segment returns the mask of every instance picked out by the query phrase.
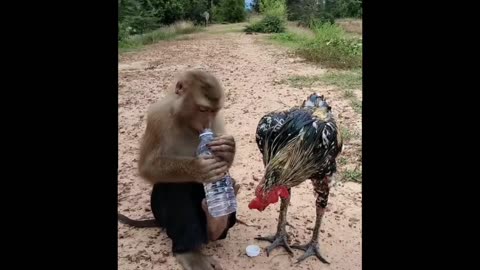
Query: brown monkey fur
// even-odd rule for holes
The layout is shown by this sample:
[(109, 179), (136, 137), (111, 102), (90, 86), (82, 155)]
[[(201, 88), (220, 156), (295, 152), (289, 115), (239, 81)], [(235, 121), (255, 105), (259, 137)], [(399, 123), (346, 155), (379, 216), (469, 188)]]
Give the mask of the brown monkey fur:
[[(232, 136), (225, 135), (224, 122), (221, 110), (224, 103), (224, 91), (218, 80), (212, 75), (204, 71), (198, 70), (193, 70), (182, 73), (175, 84), (164, 99), (152, 105), (148, 110), (147, 125), (141, 144), (138, 165), (140, 176), (152, 184), (169, 182), (173, 183), (192, 182), (206, 183), (215, 181), (223, 177), (232, 164), (235, 153), (235, 142)], [(176, 255), (179, 262), (185, 269), (222, 269), (218, 263), (197, 251)], [(199, 133), (206, 128), (211, 128), (218, 136), (211, 145), (211, 149), (215, 157), (207, 157), (197, 158), (195, 153), (199, 143)], [(207, 209), (203, 207), (206, 212), (210, 239), (216, 241), (227, 225), (226, 217), (216, 219), (210, 216)], [(126, 224), (139, 227), (153, 227), (157, 225), (154, 220), (148, 220), (136, 221), (119, 214), (119, 221)], [(235, 187), (238, 192), (239, 185)], [(201, 203), (204, 207), (205, 200)]]
[(189, 182), (193, 181), (208, 182), (218, 180), (228, 169), (231, 164), (224, 161), (197, 159), (194, 154), (199, 142), (199, 134), (204, 128), (211, 127), (214, 132), (220, 135), (225, 132), (224, 127), (223, 117), (219, 111), (223, 106), (224, 100), (224, 92), (222, 87), (215, 77), (203, 71), (186, 71), (179, 79), (175, 86), (174, 91), (170, 91), (165, 98), (150, 107), (147, 118), (147, 125), (140, 151), (140, 157), (138, 163), (140, 175), (152, 184), (160, 182)]

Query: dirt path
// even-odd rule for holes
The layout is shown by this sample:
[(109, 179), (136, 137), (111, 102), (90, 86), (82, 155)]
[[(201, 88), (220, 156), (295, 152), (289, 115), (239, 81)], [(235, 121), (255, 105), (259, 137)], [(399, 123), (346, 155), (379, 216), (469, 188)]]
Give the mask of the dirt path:
[[(227, 32), (232, 26), (213, 26), (209, 27), (209, 32), (194, 34), (187, 38), (155, 44), (139, 52), (120, 55), (119, 67), (119, 171), (118, 175), (119, 211), (133, 218), (152, 218), (149, 206), (150, 186), (141, 180), (137, 172), (136, 164), (140, 139), (145, 128), (145, 113), (149, 105), (164, 96), (164, 91), (171, 83), (176, 73), (187, 68), (206, 67), (222, 81), (227, 93), (226, 107), (225, 111), (228, 131), (236, 137), (238, 153), (230, 174), (242, 184), (239, 196), (239, 217), (252, 224), (260, 225), (261, 229), (239, 225), (232, 228), (227, 239), (207, 246), (204, 251), (217, 257), (226, 269), (241, 270), (250, 268), (261, 269), (337, 269), (351, 270), (361, 269), (361, 184), (349, 182), (340, 183), (332, 189), (328, 209), (321, 228), (320, 238), (321, 252), (332, 263), (328, 267), (312, 256), (298, 266), (293, 264), (302, 253), (296, 250), (293, 258), (281, 248), (275, 249), (268, 258), (264, 252), (256, 258), (248, 258), (244, 253), (246, 245), (255, 243), (264, 248), (269, 243), (253, 240), (259, 234), (267, 235), (275, 233), (278, 216), (279, 203), (261, 213), (247, 209), (247, 204), (253, 197), (256, 184), (252, 179), (252, 174), (261, 175), (263, 171), (261, 157), (256, 145), (254, 136), (257, 123), (262, 115), (272, 110), (285, 108), (298, 104), (314, 90), (326, 95), (340, 123), (361, 134), (361, 116), (354, 113), (347, 100), (343, 98), (341, 91), (332, 87), (298, 89), (279, 82), (295, 75), (321, 75), (325, 70), (292, 57), (282, 48), (264, 44), (260, 35), (248, 35), (238, 32)], [(146, 229), (132, 228), (119, 224), (118, 241), (118, 264), (120, 270), (137, 269), (181, 269), (171, 254), (171, 243), (164, 232), (158, 228)], [(314, 195), (311, 183), (308, 181), (293, 189), (288, 219), (294, 228), (287, 227), (293, 242), (307, 243), (310, 239), (315, 218)], [(346, 143), (344, 157), (347, 163), (341, 166), (359, 166), (360, 138)]]

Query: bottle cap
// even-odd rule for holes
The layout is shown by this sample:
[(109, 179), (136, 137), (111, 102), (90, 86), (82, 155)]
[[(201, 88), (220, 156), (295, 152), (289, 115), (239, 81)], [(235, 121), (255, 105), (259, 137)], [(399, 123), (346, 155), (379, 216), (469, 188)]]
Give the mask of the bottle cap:
[(246, 247), (246, 252), (249, 257), (255, 257), (259, 255), (260, 253), (260, 247), (256, 245), (250, 245)]
[(213, 135), (213, 133), (211, 129), (205, 129), (200, 135), (200, 137), (206, 135)]

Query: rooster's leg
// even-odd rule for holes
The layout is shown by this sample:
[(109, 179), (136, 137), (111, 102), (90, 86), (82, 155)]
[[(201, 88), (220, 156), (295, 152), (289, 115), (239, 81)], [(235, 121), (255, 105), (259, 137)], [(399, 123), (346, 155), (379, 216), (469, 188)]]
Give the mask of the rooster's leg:
[[(265, 249), (268, 257), (273, 249), (279, 246), (283, 246), (292, 256), (293, 252), (288, 243), (288, 239), (289, 237), (286, 231), (286, 227), (287, 223), (286, 219), (288, 204), (289, 206), (290, 197), (286, 199), (281, 198), (281, 202), (279, 220), (277, 227), (277, 232), (274, 236), (260, 237), (262, 236), (254, 238), (258, 240), (268, 241), (273, 243)], [(290, 189), (289, 190), (289, 194), (291, 194)]]
[(306, 252), (299, 259), (298, 257), (297, 263), (298, 263), (311, 256), (315, 256), (324, 263), (329, 264), (329, 262), (322, 257), (320, 253), (319, 245), (318, 240), (318, 236), (322, 219), (328, 202), (329, 190), (329, 185), (330, 179), (326, 176), (322, 181), (315, 180), (313, 181), (315, 190), (317, 194), (316, 205), (316, 219), (312, 237), (310, 243), (303, 245), (292, 245), (292, 248), (300, 249)]

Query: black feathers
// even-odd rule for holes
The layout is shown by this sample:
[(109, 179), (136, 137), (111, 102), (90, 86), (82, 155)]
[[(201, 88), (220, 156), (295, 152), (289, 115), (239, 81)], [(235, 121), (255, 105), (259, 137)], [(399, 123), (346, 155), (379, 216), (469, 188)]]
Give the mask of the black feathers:
[[(321, 179), (332, 174), (336, 171), (336, 156), (340, 153), (342, 145), (337, 126), (330, 111), (330, 107), (322, 97), (313, 93), (307, 100), (303, 102), (303, 107), (294, 107), (286, 111), (270, 113), (261, 118), (257, 127), (256, 142), (263, 156), (263, 160), (266, 167), (266, 177), (268, 182), (275, 181), (272, 185), (281, 184), (292, 187), (310, 178)], [(276, 179), (268, 179), (268, 175), (272, 176)]]

